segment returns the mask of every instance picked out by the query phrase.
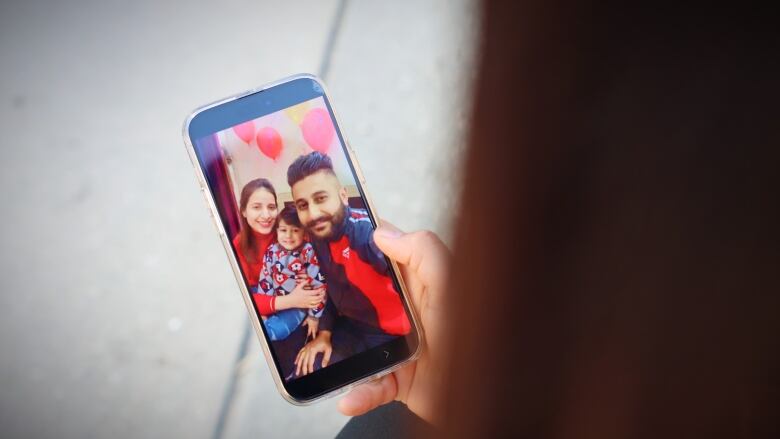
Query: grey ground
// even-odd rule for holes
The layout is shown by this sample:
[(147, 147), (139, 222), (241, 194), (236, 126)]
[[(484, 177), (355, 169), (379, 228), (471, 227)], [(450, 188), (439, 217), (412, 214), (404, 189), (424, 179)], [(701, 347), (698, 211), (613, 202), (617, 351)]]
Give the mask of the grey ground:
[[(448, 238), (458, 189), (459, 159), (464, 145), (477, 23), (475, 7), (468, 1), (345, 1), (275, 2), (261, 1), (181, 2), (53, 1), (3, 2), (0, 6), (0, 200), (3, 219), (0, 260), (0, 438), (216, 437), (332, 437), (348, 419), (336, 413), (334, 400), (303, 408), (291, 406), (278, 395), (253, 335), (248, 340), (246, 356), (236, 362), (245, 326), (245, 309), (199, 190), (181, 139), (182, 119), (196, 106), (297, 72), (324, 72), (345, 132), (357, 154), (380, 215), (406, 229), (430, 228)], [(235, 372), (235, 392), (228, 392)]]

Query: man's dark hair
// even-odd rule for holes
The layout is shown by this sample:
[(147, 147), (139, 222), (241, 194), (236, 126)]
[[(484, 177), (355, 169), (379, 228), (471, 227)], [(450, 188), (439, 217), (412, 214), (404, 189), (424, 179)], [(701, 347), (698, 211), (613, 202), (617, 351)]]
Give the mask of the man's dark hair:
[(303, 227), (299, 219), (298, 215), (297, 210), (294, 204), (289, 204), (282, 209), (278, 216), (279, 221), (283, 221), (287, 224), (293, 226), (301, 228)]
[(308, 176), (323, 170), (331, 174), (335, 175), (330, 157), (317, 151), (299, 157), (289, 166), (287, 174), (288, 183), (291, 188), (294, 184)]

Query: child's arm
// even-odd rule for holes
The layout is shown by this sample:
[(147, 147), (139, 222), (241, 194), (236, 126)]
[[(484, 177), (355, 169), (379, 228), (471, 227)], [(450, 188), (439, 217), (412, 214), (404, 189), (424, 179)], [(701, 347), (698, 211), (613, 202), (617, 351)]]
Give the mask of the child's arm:
[(319, 319), (311, 316), (307, 316), (303, 324), (308, 326), (307, 333), (307, 338), (312, 338), (312, 339), (316, 338), (319, 323)]

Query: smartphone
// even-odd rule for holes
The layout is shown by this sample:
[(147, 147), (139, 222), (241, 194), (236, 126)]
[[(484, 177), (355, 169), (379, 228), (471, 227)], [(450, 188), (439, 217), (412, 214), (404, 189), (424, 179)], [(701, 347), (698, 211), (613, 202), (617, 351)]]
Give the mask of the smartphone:
[(365, 189), (365, 180), (353, 152), (343, 134), (322, 81), (313, 75), (300, 74), (206, 105), (194, 111), (185, 121), (183, 134), (187, 150), (211, 214), (280, 393), (290, 403), (303, 405), (347, 390), (353, 386), (391, 372), (419, 356), (422, 333), (397, 266), (378, 249), (372, 236), (379, 219)]

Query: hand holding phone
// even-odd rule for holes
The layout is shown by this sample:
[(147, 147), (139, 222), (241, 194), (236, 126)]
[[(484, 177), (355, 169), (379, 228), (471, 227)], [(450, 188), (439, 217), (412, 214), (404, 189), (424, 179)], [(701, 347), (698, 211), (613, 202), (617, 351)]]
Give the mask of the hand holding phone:
[(443, 369), (449, 360), (445, 356), (445, 322), (444, 306), (450, 258), (449, 250), (436, 235), (430, 232), (417, 232), (406, 234), (384, 221), (382, 226), (375, 232), (375, 240), (379, 248), (391, 259), (398, 263), (413, 303), (420, 314), (420, 320), (426, 335), (426, 345), (420, 357), (414, 362), (377, 380), (357, 386), (339, 401), (338, 408), (345, 416), (357, 416), (394, 400), (404, 402), (411, 411), (432, 424), (436, 425), (435, 412), (436, 401), (432, 398), (442, 393), (438, 387), (441, 383)]

